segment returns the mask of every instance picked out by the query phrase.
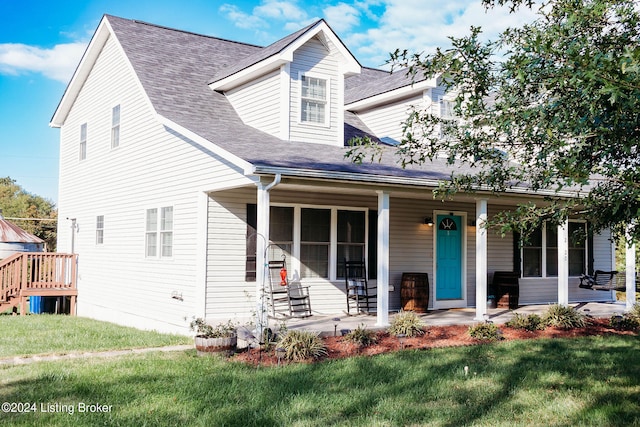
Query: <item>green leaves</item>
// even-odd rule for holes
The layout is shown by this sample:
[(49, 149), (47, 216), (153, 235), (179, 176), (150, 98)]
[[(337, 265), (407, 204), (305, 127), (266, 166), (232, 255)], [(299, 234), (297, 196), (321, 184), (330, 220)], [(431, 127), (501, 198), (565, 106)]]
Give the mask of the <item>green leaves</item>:
[[(467, 36), (450, 38), (452, 47), (447, 50), (438, 49), (432, 54), (414, 54), (397, 50), (389, 59), (394, 68), (406, 68), (413, 78), (439, 76), (442, 84), (454, 98), (455, 112), (459, 120), (446, 120), (430, 111), (414, 110), (405, 122), (403, 139), (397, 149), (403, 165), (426, 162), (443, 154), (451, 164), (466, 164), (472, 167), (472, 173), (454, 175), (435, 191), (436, 197), (446, 198), (459, 191), (489, 190), (498, 193), (517, 185), (525, 185), (534, 190), (556, 195), (550, 205), (528, 206), (500, 219), (497, 226), (502, 227), (508, 222), (533, 225), (532, 215), (538, 218), (564, 218), (578, 213), (588, 218), (595, 231), (608, 227), (618, 232), (630, 223), (635, 237), (640, 239), (640, 202), (640, 12), (632, 0), (550, 0), (537, 11), (537, 19), (533, 23), (504, 31), (496, 41), (482, 42), (480, 27), (471, 27)], [(495, 5), (510, 5), (512, 10), (533, 5), (526, 0), (482, 0), (489, 10)], [(575, 197), (566, 200), (567, 190)]]

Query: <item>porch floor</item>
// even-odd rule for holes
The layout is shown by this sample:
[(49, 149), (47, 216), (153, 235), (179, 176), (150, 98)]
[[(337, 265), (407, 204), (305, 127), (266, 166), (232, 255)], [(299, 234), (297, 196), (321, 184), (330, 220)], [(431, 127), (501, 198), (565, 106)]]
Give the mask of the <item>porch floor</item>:
[[(344, 313), (332, 315), (316, 315), (301, 319), (287, 319), (285, 323), (288, 329), (303, 329), (317, 332), (323, 335), (332, 335), (335, 327), (339, 335), (341, 329), (354, 329), (363, 324), (370, 329), (385, 329), (376, 326), (376, 314), (348, 316)], [(426, 325), (471, 325), (478, 322), (474, 320), (475, 314), (475, 308), (463, 308), (459, 309), (433, 310), (420, 315)], [(622, 301), (608, 303), (594, 302), (568, 304), (581, 312), (596, 317), (608, 318), (614, 314), (623, 314), (627, 305)], [(512, 318), (514, 313), (527, 314), (541, 314), (550, 306), (545, 304), (520, 306), (517, 310), (510, 310), (502, 308), (487, 309), (488, 319), (497, 324), (503, 324)], [(283, 321), (270, 319), (269, 324), (271, 328), (276, 329)], [(390, 322), (395, 314), (390, 313), (389, 318)], [(336, 318), (340, 320), (335, 322)]]

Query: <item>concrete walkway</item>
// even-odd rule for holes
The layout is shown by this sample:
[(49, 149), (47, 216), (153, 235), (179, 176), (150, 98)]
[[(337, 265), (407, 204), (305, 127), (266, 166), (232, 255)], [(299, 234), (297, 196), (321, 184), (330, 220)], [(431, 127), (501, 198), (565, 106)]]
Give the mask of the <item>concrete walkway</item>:
[[(324, 335), (331, 335), (336, 331), (339, 336), (341, 329), (354, 329), (361, 325), (365, 325), (368, 329), (384, 329), (376, 326), (376, 315), (361, 315), (349, 316), (345, 313), (333, 315), (316, 315), (303, 319), (288, 319), (284, 323), (288, 329), (301, 329), (314, 331)], [(420, 316), (426, 325), (471, 325), (479, 322), (475, 320), (475, 308), (463, 308), (461, 309), (433, 310)], [(615, 314), (623, 314), (626, 307), (625, 302), (605, 303), (589, 302), (568, 304), (583, 313), (595, 317), (603, 317), (607, 318)], [(510, 320), (515, 312), (525, 315), (535, 313), (540, 315), (546, 311), (549, 305), (526, 305), (512, 311), (507, 309), (488, 309), (488, 320), (498, 324), (502, 324)], [(270, 319), (269, 327), (277, 331), (283, 321)], [(395, 314), (390, 314), (390, 321)]]

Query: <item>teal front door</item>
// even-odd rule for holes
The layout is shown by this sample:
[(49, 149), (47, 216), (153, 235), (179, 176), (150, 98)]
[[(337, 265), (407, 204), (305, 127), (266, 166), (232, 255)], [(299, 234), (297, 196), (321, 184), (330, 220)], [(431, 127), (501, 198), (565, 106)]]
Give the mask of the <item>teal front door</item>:
[(462, 268), (463, 264), (462, 243), (462, 217), (454, 215), (437, 215), (437, 227), (436, 244), (437, 248), (436, 259), (436, 300), (457, 300), (462, 299)]

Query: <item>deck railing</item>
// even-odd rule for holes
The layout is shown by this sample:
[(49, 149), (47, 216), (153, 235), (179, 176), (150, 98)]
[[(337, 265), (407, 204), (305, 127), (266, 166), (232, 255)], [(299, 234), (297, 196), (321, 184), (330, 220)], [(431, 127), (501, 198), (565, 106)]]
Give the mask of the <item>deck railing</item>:
[[(19, 302), (23, 308), (26, 304), (26, 297), (35, 295), (52, 296), (72, 296), (72, 306), (74, 304), (77, 293), (76, 278), (77, 255), (73, 254), (36, 252), (21, 252), (12, 255), (0, 262), (0, 309), (17, 306)], [(20, 314), (25, 314), (22, 308)]]

